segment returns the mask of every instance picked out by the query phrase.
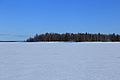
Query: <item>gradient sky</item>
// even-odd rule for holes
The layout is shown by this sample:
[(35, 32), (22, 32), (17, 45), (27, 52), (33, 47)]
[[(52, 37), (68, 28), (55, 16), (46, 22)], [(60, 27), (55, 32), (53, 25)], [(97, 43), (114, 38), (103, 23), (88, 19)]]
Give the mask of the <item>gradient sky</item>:
[(64, 33), (67, 32), (72, 32), (76, 33), (78, 32), (82, 32), (99, 33), (97, 32), (106, 33), (116, 33), (120, 34), (120, 0), (0, 0), (0, 40), (24, 40), (28, 37), (37, 33), (54, 32)]

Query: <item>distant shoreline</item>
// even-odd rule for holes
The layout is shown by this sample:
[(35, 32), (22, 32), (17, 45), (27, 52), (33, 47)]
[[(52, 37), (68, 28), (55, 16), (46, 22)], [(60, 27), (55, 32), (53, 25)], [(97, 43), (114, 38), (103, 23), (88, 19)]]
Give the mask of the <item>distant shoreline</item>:
[(36, 36), (30, 37), (25, 41), (28, 42), (57, 42), (55, 41), (60, 42), (120, 42), (120, 35), (118, 34), (112, 33), (114, 34), (109, 34), (95, 33), (89, 33), (85, 32), (87, 33), (50, 33), (38, 34), (34, 35)]
[(114, 42), (112, 43), (120, 42), (120, 41), (86, 41), (76, 42), (72, 41), (74, 42), (70, 41), (41, 41), (33, 42), (21, 41), (0, 41), (0, 43), (3, 42), (14, 42), (12, 43), (17, 42), (23, 42), (27, 43), (25, 42), (30, 43), (64, 43), (62, 42), (67, 43), (89, 43), (87, 42), (94, 43), (105, 43)]
[(0, 41), (1, 42), (26, 42), (24, 41)]

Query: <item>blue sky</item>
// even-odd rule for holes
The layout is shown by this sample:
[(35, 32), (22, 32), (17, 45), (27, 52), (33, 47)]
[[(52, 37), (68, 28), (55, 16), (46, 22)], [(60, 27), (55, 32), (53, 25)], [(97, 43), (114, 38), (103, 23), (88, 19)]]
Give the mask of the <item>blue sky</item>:
[(68, 32), (72, 32), (76, 33), (78, 32), (82, 32), (99, 33), (97, 32), (106, 33), (116, 33), (120, 34), (120, 0), (0, 0), (0, 40), (24, 40), (28, 37), (37, 33), (54, 32), (63, 33)]

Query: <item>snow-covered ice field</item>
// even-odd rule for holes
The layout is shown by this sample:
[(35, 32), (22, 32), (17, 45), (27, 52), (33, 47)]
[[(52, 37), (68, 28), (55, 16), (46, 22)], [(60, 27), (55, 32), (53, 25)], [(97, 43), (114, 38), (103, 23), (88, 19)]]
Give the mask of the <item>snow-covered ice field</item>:
[(90, 42), (84, 43), (59, 43), (55, 42), (47, 43), (40, 42), (42, 43), (0, 43), (0, 80), (120, 80), (120, 43), (88, 43)]

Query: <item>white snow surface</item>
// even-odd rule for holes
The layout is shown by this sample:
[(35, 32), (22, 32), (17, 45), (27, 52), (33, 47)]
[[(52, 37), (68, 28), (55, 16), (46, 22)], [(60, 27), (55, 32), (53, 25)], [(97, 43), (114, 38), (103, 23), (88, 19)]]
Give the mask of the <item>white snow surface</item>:
[(106, 43), (108, 42), (101, 43), (103, 42), (92, 42), (94, 43), (87, 42), (77, 43), (51, 42), (30, 43), (25, 43), (17, 42), (15, 43), (0, 43), (0, 80), (120, 80), (120, 43), (118, 42), (114, 43), (110, 42)]

